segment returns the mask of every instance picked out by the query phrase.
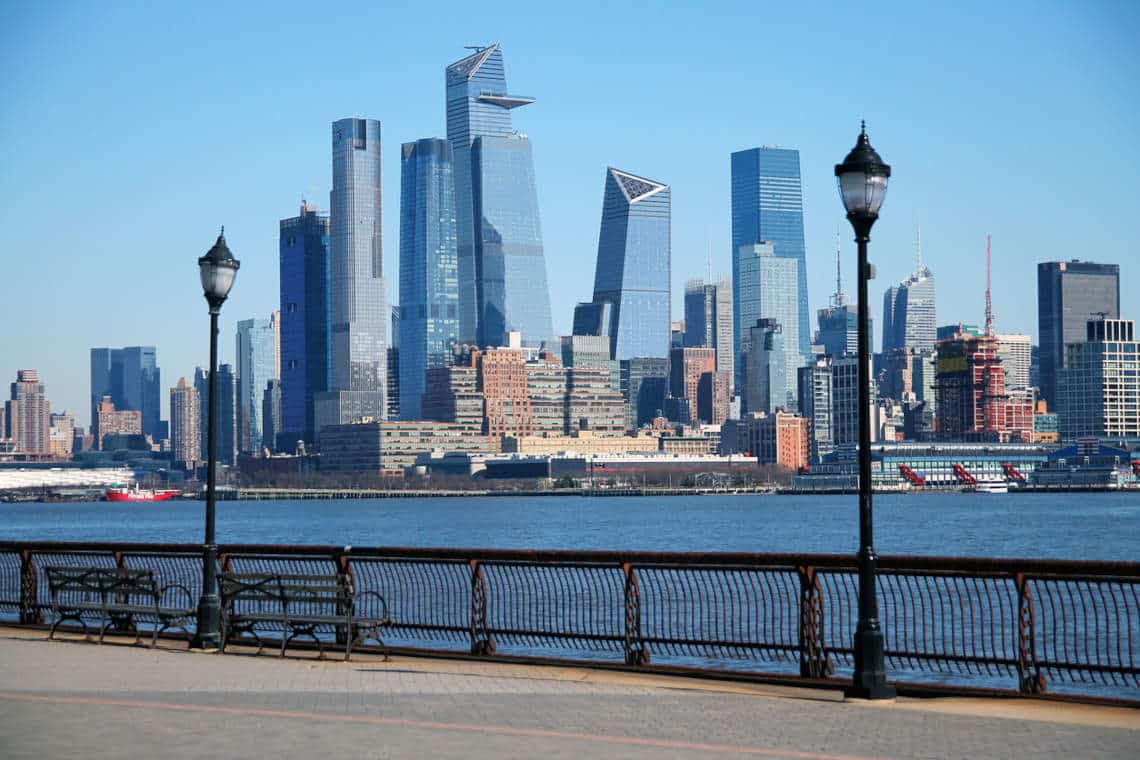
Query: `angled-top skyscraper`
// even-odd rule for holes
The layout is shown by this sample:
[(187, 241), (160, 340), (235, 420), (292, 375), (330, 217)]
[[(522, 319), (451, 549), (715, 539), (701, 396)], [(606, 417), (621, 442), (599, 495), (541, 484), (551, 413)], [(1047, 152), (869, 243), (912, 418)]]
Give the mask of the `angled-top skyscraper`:
[(386, 417), (387, 343), (389, 310), (386, 303), (382, 256), (381, 126), (379, 120), (348, 118), (335, 121), (332, 126), (333, 181), (330, 196), (330, 255), (329, 260), (331, 343), (331, 386), (329, 392), (319, 395), (316, 404), (317, 426), (350, 422), (365, 416), (381, 419)]
[(607, 169), (592, 303), (578, 304), (575, 311), (574, 333), (581, 335), (604, 335), (610, 338), (611, 360), (619, 361), (642, 357), (668, 358), (670, 346), (671, 193), (670, 186), (610, 167)]
[[(797, 281), (798, 322), (800, 329), (794, 347), (805, 358), (809, 353), (809, 319), (799, 150), (761, 147), (731, 153), (731, 188), (734, 327), (737, 367), (740, 363), (741, 343), (747, 341), (749, 329), (755, 324), (741, 319), (741, 305), (744, 301), (740, 292), (740, 257), (752, 255), (752, 246), (764, 242), (771, 242), (775, 257), (795, 260), (798, 264)], [(789, 335), (784, 324), (785, 338)]]
[(453, 151), (460, 293), (460, 340), (485, 345), (505, 345), (507, 332), (520, 331), (524, 345), (536, 347), (553, 336), (548, 286), (540, 224), (531, 145), (527, 137), (513, 130), (510, 110), (535, 102), (533, 98), (508, 94), (501, 49), (498, 43), (476, 49), (472, 54), (446, 67), (447, 137)]

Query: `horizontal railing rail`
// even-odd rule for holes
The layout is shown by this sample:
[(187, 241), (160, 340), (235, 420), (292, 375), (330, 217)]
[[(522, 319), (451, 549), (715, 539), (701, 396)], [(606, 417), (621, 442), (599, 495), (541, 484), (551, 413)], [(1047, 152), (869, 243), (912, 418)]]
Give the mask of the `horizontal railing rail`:
[[(243, 573), (349, 573), (358, 592), (374, 592), (386, 601), (393, 623), (385, 639), (393, 651), (432, 651), (580, 661), (643, 668), (685, 669), (816, 680), (843, 678), (853, 667), (852, 639), (857, 621), (857, 564), (855, 555), (633, 552), (230, 544), (219, 547), (219, 570)], [(1140, 563), (1017, 559), (889, 556), (879, 558), (879, 604), (890, 679), (896, 683), (1140, 700)], [(178, 582), (197, 598), (201, 588), (201, 545), (189, 544), (33, 542), (0, 542), (0, 618), (19, 624), (42, 624), (50, 608), (44, 566), (98, 567), (151, 570), (162, 584)], [(368, 595), (361, 595), (360, 614), (368, 615)]]

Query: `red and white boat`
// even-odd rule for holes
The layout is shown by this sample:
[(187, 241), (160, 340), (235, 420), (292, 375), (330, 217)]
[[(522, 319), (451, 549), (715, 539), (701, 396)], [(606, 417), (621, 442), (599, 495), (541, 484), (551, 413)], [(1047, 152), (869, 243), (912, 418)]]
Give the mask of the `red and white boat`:
[(107, 501), (112, 502), (151, 502), (167, 500), (180, 493), (176, 490), (160, 490), (140, 489), (137, 483), (130, 487), (122, 486), (114, 486), (107, 489), (105, 493)]

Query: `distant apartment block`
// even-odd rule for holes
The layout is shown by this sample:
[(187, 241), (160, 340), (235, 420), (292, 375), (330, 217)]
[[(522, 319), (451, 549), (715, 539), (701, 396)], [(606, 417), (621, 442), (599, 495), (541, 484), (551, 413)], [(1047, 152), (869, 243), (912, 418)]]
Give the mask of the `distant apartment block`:
[(1067, 360), (1058, 375), (1058, 411), (1061, 437), (1067, 441), (1088, 437), (1111, 437), (1124, 438), (1140, 436), (1140, 343), (1136, 339), (1133, 320), (1100, 318), (1087, 321), (1085, 341), (1067, 345)]
[(105, 395), (101, 401), (97, 410), (97, 420), (99, 435), (95, 446), (102, 451), (106, 440), (111, 435), (120, 436), (143, 435), (142, 422), (142, 413), (137, 410), (117, 410), (111, 396)]
[(175, 464), (186, 470), (193, 470), (205, 459), (201, 447), (201, 438), (200, 423), (202, 418), (199, 391), (183, 377), (178, 382), (175, 387), (170, 389), (170, 407), (171, 457)]

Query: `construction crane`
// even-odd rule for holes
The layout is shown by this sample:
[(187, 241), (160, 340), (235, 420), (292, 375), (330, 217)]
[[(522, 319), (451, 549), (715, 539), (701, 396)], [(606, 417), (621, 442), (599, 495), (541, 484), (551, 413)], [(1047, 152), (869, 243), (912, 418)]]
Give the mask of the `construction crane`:
[(993, 317), (991, 295), (991, 236), (987, 233), (986, 252), (986, 281), (985, 304), (985, 333), (987, 337), (993, 337)]

